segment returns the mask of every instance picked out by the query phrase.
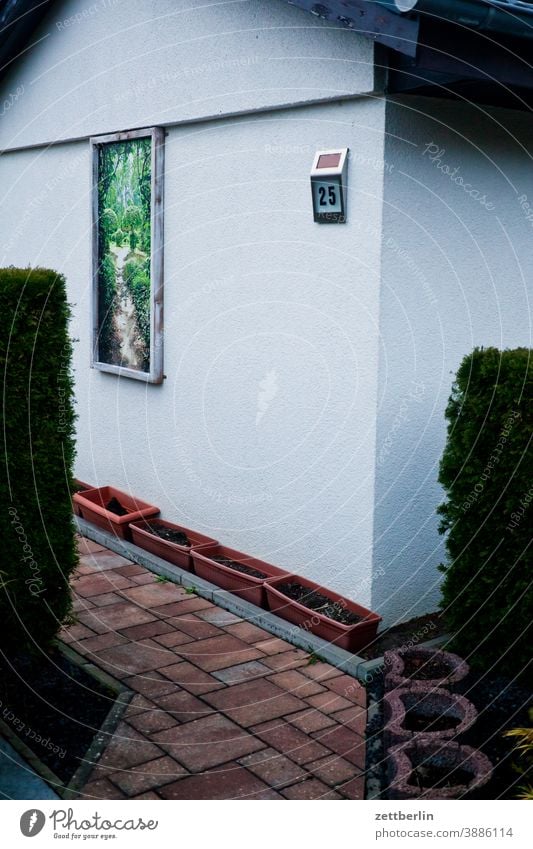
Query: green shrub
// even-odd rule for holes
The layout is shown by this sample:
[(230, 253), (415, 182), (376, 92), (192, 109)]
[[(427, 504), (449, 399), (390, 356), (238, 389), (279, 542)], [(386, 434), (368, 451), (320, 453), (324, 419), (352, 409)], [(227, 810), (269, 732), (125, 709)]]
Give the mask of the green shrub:
[(532, 402), (533, 371), (530, 350), (524, 348), (502, 351), (491, 348), (474, 350), (460, 365), (447, 408), (448, 438), (441, 462), (439, 480), (446, 490), (447, 500), (438, 510), (442, 518), (440, 531), (447, 534), (448, 563), (440, 568), (446, 574), (442, 586), (442, 604), (449, 627), (455, 635), (453, 646), (476, 666), (485, 668), (501, 663), (509, 671), (517, 672), (525, 668), (530, 656), (528, 637), (533, 617), (533, 597), (531, 587), (531, 511), (528, 506), (533, 499), (531, 476)]
[(68, 334), (69, 309), (66, 299), (64, 278), (51, 270), (0, 269), (0, 365), (3, 385), (2, 404), (2, 434), (0, 440), (0, 529), (2, 544), (2, 564), (0, 568), (0, 649), (10, 654), (17, 650), (48, 646), (70, 610), (69, 578), (77, 562), (70, 493), (73, 489), (74, 423), (71, 365), (71, 344)]

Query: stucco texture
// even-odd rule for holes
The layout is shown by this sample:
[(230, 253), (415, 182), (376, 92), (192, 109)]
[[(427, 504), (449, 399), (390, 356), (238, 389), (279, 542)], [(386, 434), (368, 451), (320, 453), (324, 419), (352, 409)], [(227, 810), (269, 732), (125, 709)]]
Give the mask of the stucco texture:
[(445, 441), (444, 412), (455, 372), (463, 357), (477, 345), (502, 347), (531, 346), (531, 269), (533, 265), (532, 220), (528, 220), (523, 195), (533, 201), (531, 122), (526, 114), (426, 98), (407, 98), (387, 103), (380, 324), (379, 394), (377, 420), (373, 606), (391, 622), (434, 610), (439, 600), (439, 564), (445, 556), (435, 511), (444, 494), (437, 481), (438, 467)]

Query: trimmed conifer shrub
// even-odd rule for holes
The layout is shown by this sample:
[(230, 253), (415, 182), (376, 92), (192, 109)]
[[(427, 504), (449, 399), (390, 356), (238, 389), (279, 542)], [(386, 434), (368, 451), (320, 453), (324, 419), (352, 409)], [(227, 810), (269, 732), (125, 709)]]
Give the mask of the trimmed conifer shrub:
[(36, 650), (48, 647), (71, 608), (69, 578), (77, 562), (71, 500), (73, 485), (74, 431), (73, 392), (71, 368), (71, 343), (68, 333), (69, 308), (67, 303), (64, 278), (50, 269), (0, 269), (0, 371), (2, 383), (2, 430), (0, 438), (0, 543), (2, 550), (0, 570), (0, 649), (8, 655), (20, 650)]
[(533, 420), (532, 403), (533, 371), (532, 352), (525, 348), (501, 351), (494, 348), (476, 349), (464, 359), (458, 371), (446, 411), (448, 426), (447, 442), (441, 461), (439, 479), (448, 497), (438, 510), (442, 518), (440, 529), (446, 535), (447, 563), (440, 566), (445, 575), (442, 587), (442, 605), (450, 630), (455, 634), (454, 647), (475, 666), (488, 669), (495, 664), (508, 671), (519, 672), (529, 663), (533, 604), (531, 558), (531, 519), (533, 514), (532, 447)]

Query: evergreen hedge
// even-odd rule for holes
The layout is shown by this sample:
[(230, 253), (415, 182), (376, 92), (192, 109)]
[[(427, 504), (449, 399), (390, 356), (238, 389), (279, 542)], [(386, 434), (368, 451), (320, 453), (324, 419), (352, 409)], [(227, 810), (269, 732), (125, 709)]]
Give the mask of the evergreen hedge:
[(448, 498), (438, 510), (442, 518), (440, 530), (446, 534), (448, 562), (440, 567), (445, 574), (442, 589), (442, 605), (448, 625), (454, 635), (454, 648), (478, 667), (504, 666), (507, 671), (521, 672), (530, 660), (530, 643), (533, 608), (531, 557), (532, 479), (532, 398), (533, 370), (530, 349), (503, 350), (478, 348), (464, 359), (458, 371), (446, 411), (448, 436), (440, 467), (439, 478)]
[(73, 486), (74, 433), (73, 386), (71, 368), (71, 343), (68, 333), (69, 310), (63, 277), (48, 269), (17, 269), (0, 269), (0, 366), (2, 382), (2, 433), (0, 439), (0, 542), (2, 549), (0, 572), (0, 649), (9, 655), (16, 651), (48, 647), (71, 608), (69, 578), (77, 562), (71, 502)]

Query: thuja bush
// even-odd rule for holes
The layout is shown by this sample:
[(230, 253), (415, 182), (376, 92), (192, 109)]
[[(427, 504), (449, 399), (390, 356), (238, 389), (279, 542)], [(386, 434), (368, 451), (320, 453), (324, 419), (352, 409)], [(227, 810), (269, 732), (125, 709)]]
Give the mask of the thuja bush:
[(447, 622), (454, 635), (454, 648), (478, 667), (504, 666), (507, 671), (520, 672), (530, 659), (530, 643), (533, 602), (531, 586), (531, 511), (529, 507), (533, 494), (531, 475), (532, 461), (532, 351), (524, 348), (501, 351), (489, 348), (476, 350), (464, 359), (458, 371), (446, 411), (448, 426), (447, 443), (441, 460), (439, 480), (446, 490), (446, 502), (440, 506), (441, 532), (446, 534), (447, 563), (440, 566), (445, 575), (442, 587), (442, 605)]
[(70, 493), (73, 487), (74, 429), (73, 392), (71, 369), (71, 344), (68, 334), (69, 309), (66, 298), (64, 278), (52, 270), (0, 268), (0, 371), (2, 382), (2, 431), (0, 439), (0, 528), (2, 552), (0, 571), (0, 650), (8, 655), (19, 650), (47, 648), (70, 611), (69, 577), (77, 563)]

